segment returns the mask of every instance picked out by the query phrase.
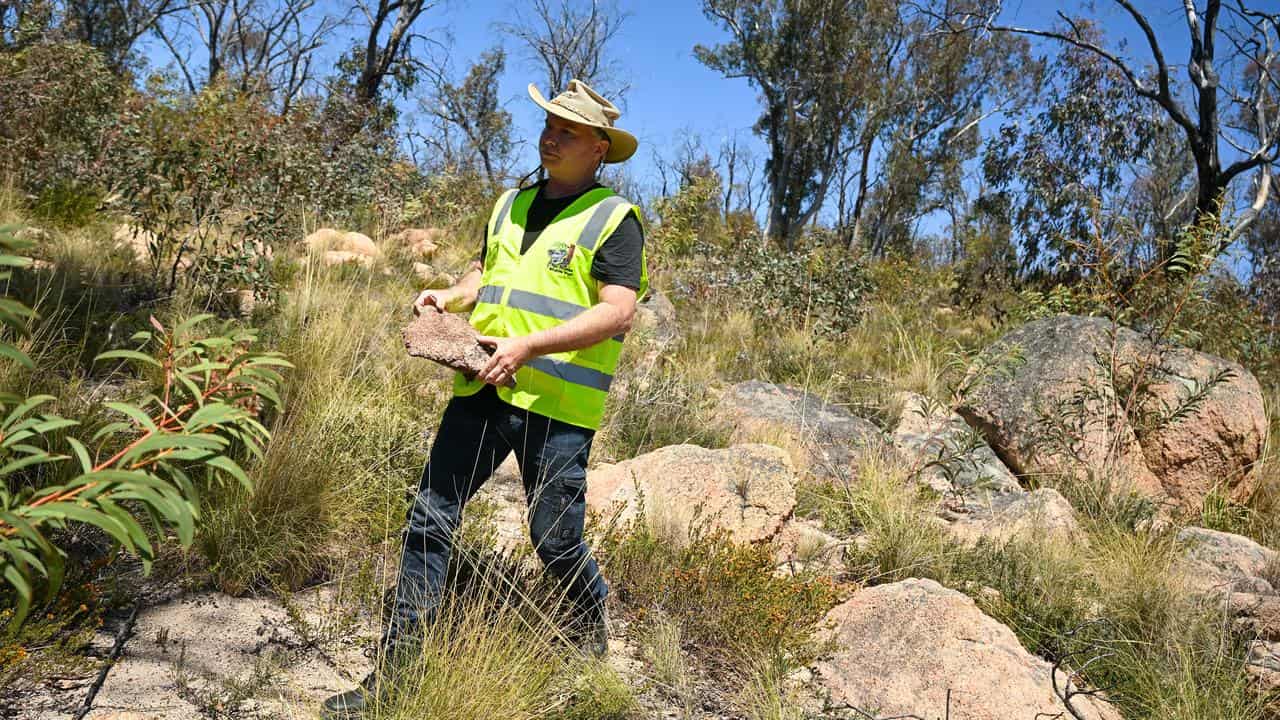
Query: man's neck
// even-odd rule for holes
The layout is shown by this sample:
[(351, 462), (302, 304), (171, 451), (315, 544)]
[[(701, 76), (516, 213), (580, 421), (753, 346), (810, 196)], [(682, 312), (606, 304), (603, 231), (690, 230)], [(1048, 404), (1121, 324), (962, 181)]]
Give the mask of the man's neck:
[(595, 179), (592, 175), (585, 178), (568, 181), (549, 176), (543, 190), (544, 196), (550, 199), (561, 198), (581, 193), (595, 184)]

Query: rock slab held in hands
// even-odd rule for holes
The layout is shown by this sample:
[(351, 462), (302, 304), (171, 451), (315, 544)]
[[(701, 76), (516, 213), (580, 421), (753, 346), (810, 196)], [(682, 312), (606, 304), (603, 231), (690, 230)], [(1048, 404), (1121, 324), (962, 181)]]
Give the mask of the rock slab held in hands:
[(477, 341), (478, 333), (463, 317), (449, 313), (443, 313), (427, 308), (416, 319), (402, 330), (402, 335), (407, 351), (411, 356), (424, 358), (468, 374), (475, 374), (483, 370), (491, 355)]

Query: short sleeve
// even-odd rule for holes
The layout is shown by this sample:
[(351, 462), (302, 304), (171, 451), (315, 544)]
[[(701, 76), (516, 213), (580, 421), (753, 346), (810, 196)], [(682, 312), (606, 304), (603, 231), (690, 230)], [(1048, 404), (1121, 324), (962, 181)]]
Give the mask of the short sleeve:
[(633, 213), (626, 216), (595, 253), (592, 264), (591, 275), (602, 283), (619, 285), (639, 290), (643, 263), (643, 231), (639, 221)]

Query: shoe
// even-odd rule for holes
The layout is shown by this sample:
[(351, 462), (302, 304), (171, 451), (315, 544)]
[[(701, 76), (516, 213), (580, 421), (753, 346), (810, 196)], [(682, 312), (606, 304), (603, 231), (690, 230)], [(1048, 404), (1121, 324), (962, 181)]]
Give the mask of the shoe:
[(579, 619), (577, 625), (576, 642), (578, 650), (585, 655), (598, 659), (602, 659), (608, 654), (608, 618), (606, 609), (601, 607), (596, 611), (587, 613)]
[(375, 670), (367, 675), (355, 689), (329, 697), (322, 705), (321, 717), (325, 720), (353, 720), (362, 716), (365, 711), (374, 705), (386, 702), (389, 695), (389, 682)]

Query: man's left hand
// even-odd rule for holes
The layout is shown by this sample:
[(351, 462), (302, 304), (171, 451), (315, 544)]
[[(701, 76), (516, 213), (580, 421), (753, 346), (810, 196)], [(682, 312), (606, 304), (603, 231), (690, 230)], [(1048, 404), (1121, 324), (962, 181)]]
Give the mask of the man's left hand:
[(533, 347), (525, 337), (495, 337), (482, 335), (477, 338), (479, 343), (494, 350), (485, 368), (476, 376), (488, 384), (509, 386), (514, 384), (514, 373), (533, 356)]

